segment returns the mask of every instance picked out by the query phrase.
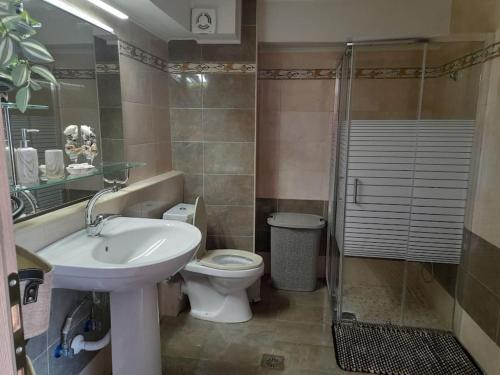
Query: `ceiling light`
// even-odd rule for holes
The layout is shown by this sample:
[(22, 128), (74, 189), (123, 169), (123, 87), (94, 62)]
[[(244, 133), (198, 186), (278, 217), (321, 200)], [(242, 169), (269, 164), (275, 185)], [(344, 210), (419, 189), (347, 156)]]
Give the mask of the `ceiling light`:
[(124, 13), (110, 5), (109, 5), (101, 0), (86, 0), (89, 2), (109, 13), (119, 18), (124, 20), (129, 18), (127, 14)]
[(44, 0), (44, 1), (61, 9), (75, 16), (85, 20), (111, 33), (114, 33), (114, 29), (109, 26), (91, 16), (84, 12), (80, 9), (71, 5), (60, 0)]

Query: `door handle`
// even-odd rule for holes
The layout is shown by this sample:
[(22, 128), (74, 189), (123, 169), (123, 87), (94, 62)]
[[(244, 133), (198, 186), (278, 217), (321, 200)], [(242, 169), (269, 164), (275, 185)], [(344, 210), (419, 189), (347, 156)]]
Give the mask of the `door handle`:
[(358, 191), (359, 179), (357, 178), (355, 178), (354, 183), (354, 204), (358, 204)]

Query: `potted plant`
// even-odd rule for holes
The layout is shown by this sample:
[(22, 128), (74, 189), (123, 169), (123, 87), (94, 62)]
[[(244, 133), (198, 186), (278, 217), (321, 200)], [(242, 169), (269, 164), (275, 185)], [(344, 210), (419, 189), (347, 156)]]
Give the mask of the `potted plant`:
[(47, 82), (57, 85), (57, 80), (48, 68), (41, 64), (54, 63), (54, 58), (42, 43), (33, 38), (37, 33), (36, 29), (41, 27), (40, 23), (33, 19), (24, 8), (21, 0), (0, 0), (0, 73), (1, 91), (16, 91), (15, 99), (16, 105), (21, 112), (25, 112), (29, 103), (32, 91), (39, 91), (42, 87), (41, 82)]

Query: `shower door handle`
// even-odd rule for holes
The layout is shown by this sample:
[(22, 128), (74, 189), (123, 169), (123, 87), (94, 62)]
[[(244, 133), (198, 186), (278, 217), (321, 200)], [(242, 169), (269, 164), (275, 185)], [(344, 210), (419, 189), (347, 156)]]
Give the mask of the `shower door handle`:
[(358, 190), (359, 180), (360, 179), (356, 178), (354, 180), (354, 204), (358, 204)]

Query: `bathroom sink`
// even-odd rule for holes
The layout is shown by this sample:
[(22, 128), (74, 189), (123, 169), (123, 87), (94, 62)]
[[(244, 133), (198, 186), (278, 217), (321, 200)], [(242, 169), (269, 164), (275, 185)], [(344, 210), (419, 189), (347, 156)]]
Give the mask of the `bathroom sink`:
[(201, 240), (201, 234), (197, 228), (191, 225), (176, 221), (136, 218), (118, 217), (106, 223), (100, 235), (95, 237), (89, 237), (84, 229), (54, 243), (37, 253), (52, 264), (55, 269), (54, 287), (80, 290), (105, 291), (113, 292), (139, 288), (146, 284), (153, 284), (165, 279), (176, 273), (187, 264), (198, 247)]
[(36, 253), (54, 266), (54, 287), (90, 291), (110, 291), (111, 334), (112, 364), (114, 374), (127, 375), (143, 374), (146, 368), (148, 375), (162, 375), (160, 329), (159, 324), (157, 283), (168, 278), (176, 273), (190, 261), (201, 242), (201, 233), (197, 228), (189, 224), (177, 221), (118, 217), (106, 222), (98, 236), (89, 236), (85, 230), (79, 231), (48, 246)]

